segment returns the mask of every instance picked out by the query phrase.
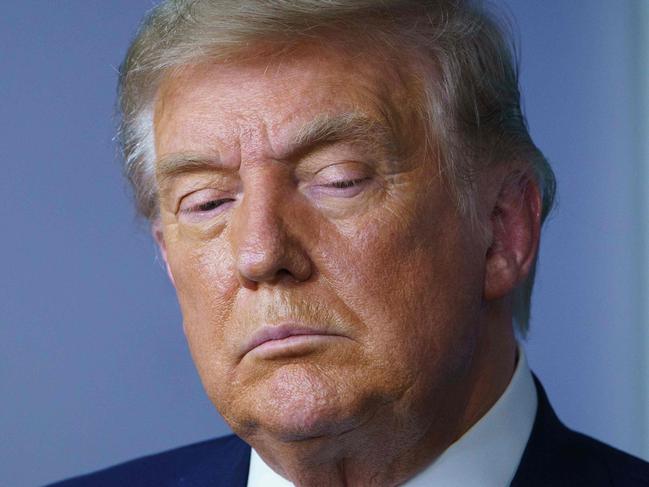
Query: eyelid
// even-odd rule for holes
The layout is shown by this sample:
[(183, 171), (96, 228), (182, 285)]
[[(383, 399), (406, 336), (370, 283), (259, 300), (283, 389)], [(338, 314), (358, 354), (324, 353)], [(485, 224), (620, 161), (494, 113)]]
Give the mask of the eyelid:
[(168, 207), (174, 214), (178, 214), (181, 206), (186, 199), (199, 192), (211, 190), (218, 193), (217, 198), (222, 198), (220, 195), (231, 196), (240, 192), (241, 188), (240, 180), (233, 174), (224, 174), (220, 171), (208, 170), (197, 170), (176, 174), (170, 179), (164, 189), (164, 194), (161, 187), (160, 199), (168, 202)]
[[(188, 208), (181, 209), (180, 212), (185, 214), (200, 213), (209, 213), (219, 208), (223, 205), (234, 200), (231, 198), (210, 198), (201, 203), (198, 203)], [(202, 209), (201, 207), (207, 206), (213, 203), (215, 203), (214, 207), (209, 209)]]
[(234, 200), (235, 198), (233, 194), (229, 192), (225, 192), (214, 188), (202, 188), (191, 192), (179, 198), (175, 213), (190, 214), (195, 212), (196, 208), (202, 205), (207, 204), (213, 201), (228, 200)]
[[(363, 163), (355, 162), (340, 162), (338, 163), (330, 164), (318, 170), (313, 177), (313, 182), (317, 185), (326, 185), (338, 182), (347, 181), (355, 181), (369, 178), (372, 174), (367, 165)], [(325, 179), (325, 181), (320, 181), (321, 179)]]
[(372, 181), (375, 173), (372, 167), (365, 163), (353, 161), (348, 161), (328, 165), (318, 170), (312, 178), (307, 183), (306, 187), (311, 196), (318, 199), (323, 198), (349, 199), (358, 195), (364, 191)]

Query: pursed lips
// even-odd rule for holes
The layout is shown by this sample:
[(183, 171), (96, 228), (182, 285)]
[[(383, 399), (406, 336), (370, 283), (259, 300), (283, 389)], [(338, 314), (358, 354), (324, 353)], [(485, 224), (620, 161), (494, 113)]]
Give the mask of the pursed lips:
[(271, 342), (278, 342), (286, 340), (292, 337), (303, 336), (324, 337), (328, 336), (335, 337), (343, 337), (343, 335), (314, 327), (310, 327), (300, 326), (296, 324), (280, 324), (282, 325), (272, 326), (267, 325), (256, 331), (248, 342), (243, 350), (242, 357), (263, 344)]

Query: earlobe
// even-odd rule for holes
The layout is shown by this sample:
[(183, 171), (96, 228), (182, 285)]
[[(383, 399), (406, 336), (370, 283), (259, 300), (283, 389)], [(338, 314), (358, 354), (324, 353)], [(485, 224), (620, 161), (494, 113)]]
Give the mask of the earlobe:
[(502, 298), (509, 294), (526, 279), (532, 268), (537, 254), (540, 232), (541, 206), (541, 197), (537, 183), (527, 174), (516, 172), (504, 180), (491, 213), (491, 243), (486, 253), (484, 297), (488, 301)]
[(161, 222), (157, 219), (152, 225), (151, 229), (152, 233), (164, 262), (167, 274), (173, 286), (175, 287), (175, 281), (171, 270), (169, 265), (163, 231)]

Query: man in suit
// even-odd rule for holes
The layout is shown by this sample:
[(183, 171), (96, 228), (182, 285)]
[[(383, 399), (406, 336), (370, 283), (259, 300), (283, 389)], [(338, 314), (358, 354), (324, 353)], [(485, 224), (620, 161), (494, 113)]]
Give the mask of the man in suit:
[(564, 428), (555, 416), (539, 383), (534, 380), (513, 329), (525, 334), (542, 222), (552, 207), (555, 176), (529, 135), (521, 111), (515, 63), (499, 23), (477, 3), (458, 0), (179, 0), (165, 2), (151, 12), (130, 49), (120, 74), (121, 142), (140, 211), (150, 222), (178, 296), (189, 345), (208, 396), (237, 435), (146, 457), (62, 485), (410, 486), (649, 485), (649, 468), (645, 463)]

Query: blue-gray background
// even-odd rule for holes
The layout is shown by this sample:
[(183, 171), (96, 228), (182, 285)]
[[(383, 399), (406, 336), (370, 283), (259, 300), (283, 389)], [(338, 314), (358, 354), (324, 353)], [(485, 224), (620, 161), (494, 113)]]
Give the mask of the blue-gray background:
[[(158, 261), (148, 234), (135, 220), (112, 139), (116, 68), (143, 12), (152, 6), (151, 0), (5, 1), (0, 23), (0, 486), (33, 486), (145, 454), (224, 433), (227, 429), (206, 399), (186, 348), (174, 294)], [(639, 7), (647, 0), (597, 0), (565, 1), (509, 0), (509, 4), (519, 26), (522, 49), (522, 82), (527, 112), (533, 136), (555, 166), (560, 186), (559, 208), (545, 230), (528, 354), (530, 363), (545, 384), (560, 416), (570, 425), (635, 454), (649, 457), (645, 315), (646, 281), (643, 238), (647, 214), (642, 192), (647, 173), (641, 150), (641, 108)]]

